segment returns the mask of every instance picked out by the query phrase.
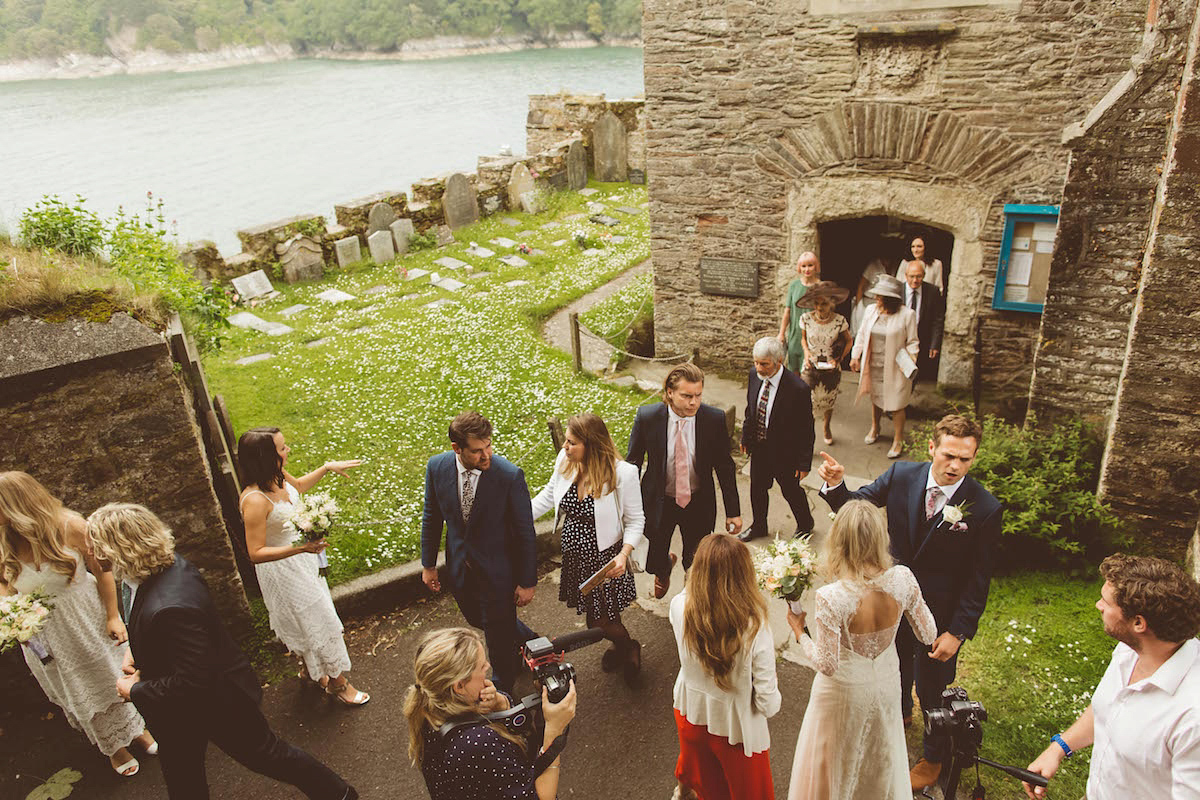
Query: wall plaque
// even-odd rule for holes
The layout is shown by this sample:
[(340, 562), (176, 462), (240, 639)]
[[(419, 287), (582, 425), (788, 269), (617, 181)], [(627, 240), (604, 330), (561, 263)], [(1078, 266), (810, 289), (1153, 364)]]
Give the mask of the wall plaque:
[(700, 273), (701, 289), (703, 293), (753, 298), (759, 297), (759, 284), (758, 280), (759, 262), (733, 259), (702, 257), (700, 261)]

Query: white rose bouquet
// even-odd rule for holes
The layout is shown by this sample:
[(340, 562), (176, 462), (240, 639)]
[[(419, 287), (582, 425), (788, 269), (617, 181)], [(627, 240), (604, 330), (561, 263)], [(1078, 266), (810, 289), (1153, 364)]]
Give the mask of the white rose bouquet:
[[(326, 493), (313, 493), (301, 496), (295, 504), (289, 521), (297, 533), (293, 543), (298, 545), (326, 538), (341, 512), (336, 500)], [(328, 562), (325, 552), (317, 553), (321, 575), (326, 573)]]
[(817, 557), (808, 536), (781, 541), (778, 537), (764, 548), (756, 551), (754, 557), (759, 586), (775, 597), (779, 597), (797, 605), (803, 592), (812, 586), (817, 567)]
[(45, 593), (39, 590), (31, 592), (0, 597), (0, 653), (18, 644), (28, 646), (45, 664), (52, 659), (45, 647), (37, 638), (37, 634), (41, 631), (49, 618), (53, 604)]

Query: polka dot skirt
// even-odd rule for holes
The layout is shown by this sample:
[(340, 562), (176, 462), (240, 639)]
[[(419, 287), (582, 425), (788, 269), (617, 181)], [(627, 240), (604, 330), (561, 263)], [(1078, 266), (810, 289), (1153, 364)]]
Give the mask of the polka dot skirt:
[(598, 549), (593, 497), (589, 496), (579, 499), (576, 485), (572, 484), (561, 502), (561, 508), (565, 517), (561, 536), (562, 564), (559, 598), (579, 613), (586, 613), (601, 621), (613, 621), (637, 596), (632, 574), (627, 572), (617, 579), (607, 581), (583, 597), (578, 587), (619, 553), (623, 545), (620, 540), (600, 553)]

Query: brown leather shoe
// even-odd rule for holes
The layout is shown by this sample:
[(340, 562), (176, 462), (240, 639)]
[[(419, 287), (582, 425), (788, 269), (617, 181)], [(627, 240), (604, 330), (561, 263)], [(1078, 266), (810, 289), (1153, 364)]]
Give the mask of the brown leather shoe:
[(654, 587), (654, 597), (657, 599), (662, 599), (670, 588), (670, 574), (676, 564), (678, 557), (675, 553), (669, 553), (669, 570), (665, 576), (655, 576)]
[(915, 791), (929, 787), (936, 783), (940, 775), (942, 764), (928, 761), (922, 757), (910, 771), (910, 780), (913, 791)]

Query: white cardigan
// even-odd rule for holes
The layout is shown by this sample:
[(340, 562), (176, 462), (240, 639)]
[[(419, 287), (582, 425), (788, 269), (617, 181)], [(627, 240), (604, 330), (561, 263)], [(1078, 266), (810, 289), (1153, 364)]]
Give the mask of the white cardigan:
[(743, 647), (737, 655), (730, 675), (734, 688), (729, 693), (718, 687), (699, 661), (690, 653), (683, 640), (683, 618), (687, 593), (686, 589), (673, 598), (670, 604), (669, 615), (677, 644), (680, 662), (680, 671), (674, 686), (673, 705), (691, 724), (704, 727), (713, 735), (724, 737), (732, 744), (741, 744), (747, 757), (770, 748), (770, 738), (767, 719), (779, 711), (782, 700), (777, 681), (774, 642), (769, 626), (765, 624), (760, 628), (749, 647)]
[[(616, 464), (617, 491), (604, 494), (594, 501), (598, 551), (602, 552), (621, 540), (635, 549), (643, 539), (645, 521), (637, 466), (619, 459)], [(573, 475), (563, 475), (562, 468), (566, 460), (565, 451), (560, 450), (550, 480), (532, 501), (532, 512), (535, 520), (553, 509), (557, 509), (573, 482)], [(621, 502), (621, 509), (616, 508), (618, 494)]]

